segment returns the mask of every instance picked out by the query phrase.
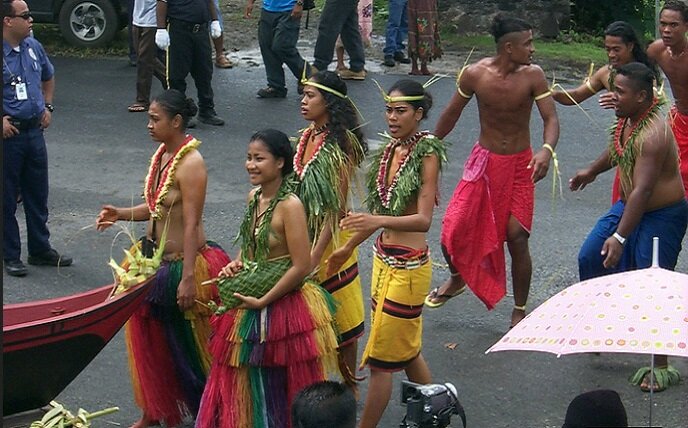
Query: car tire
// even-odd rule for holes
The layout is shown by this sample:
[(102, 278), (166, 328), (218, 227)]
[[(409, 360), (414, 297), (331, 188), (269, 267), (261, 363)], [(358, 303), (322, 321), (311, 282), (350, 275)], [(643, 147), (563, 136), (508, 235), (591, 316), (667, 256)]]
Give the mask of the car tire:
[(104, 46), (112, 40), (119, 28), (118, 15), (112, 3), (107, 0), (66, 0), (61, 7), (59, 15), (59, 24), (63, 37), (71, 44), (80, 47), (97, 47)]

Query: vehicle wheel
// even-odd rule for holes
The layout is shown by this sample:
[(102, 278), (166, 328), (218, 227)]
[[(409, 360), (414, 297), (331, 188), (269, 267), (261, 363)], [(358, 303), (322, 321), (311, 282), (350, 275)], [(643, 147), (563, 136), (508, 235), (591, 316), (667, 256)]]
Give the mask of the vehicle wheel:
[(81, 47), (97, 47), (105, 45), (111, 41), (119, 28), (118, 17), (117, 13), (111, 2), (107, 0), (66, 0), (61, 8), (59, 16), (59, 23), (62, 34), (69, 43)]

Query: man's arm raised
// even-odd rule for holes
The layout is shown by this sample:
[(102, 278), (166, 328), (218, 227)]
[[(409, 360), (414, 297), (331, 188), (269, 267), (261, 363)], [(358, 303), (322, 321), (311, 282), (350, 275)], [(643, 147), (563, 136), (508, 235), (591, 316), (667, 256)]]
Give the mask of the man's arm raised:
[(435, 129), (434, 133), (438, 138), (442, 139), (452, 131), (463, 110), (470, 100), (474, 92), (473, 72), (474, 66), (470, 66), (461, 70), (457, 82), (457, 89), (449, 103), (440, 116)]
[(571, 106), (576, 103), (580, 103), (591, 97), (600, 91), (606, 88), (603, 79), (608, 78), (608, 68), (605, 66), (596, 71), (593, 75), (586, 79), (585, 82), (575, 89), (565, 90), (564, 89), (553, 91), (553, 97), (555, 101), (563, 105)]

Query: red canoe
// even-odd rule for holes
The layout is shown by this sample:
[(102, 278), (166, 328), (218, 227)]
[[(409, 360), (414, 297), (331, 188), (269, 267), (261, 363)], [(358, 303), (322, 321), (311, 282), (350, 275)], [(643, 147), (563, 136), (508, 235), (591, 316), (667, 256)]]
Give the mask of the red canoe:
[(3, 416), (9, 415), (45, 406), (65, 389), (105, 346), (124, 324), (149, 292), (150, 279), (114, 297), (110, 297), (114, 285), (107, 286), (79, 294), (47, 300), (7, 305), (3, 307)]

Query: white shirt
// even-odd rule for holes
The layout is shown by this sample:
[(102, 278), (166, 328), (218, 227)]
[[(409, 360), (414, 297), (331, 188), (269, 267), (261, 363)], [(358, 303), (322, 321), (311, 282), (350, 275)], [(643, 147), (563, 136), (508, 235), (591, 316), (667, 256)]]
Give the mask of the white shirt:
[(135, 0), (133, 10), (133, 25), (140, 27), (157, 27), (156, 8), (156, 0)]

